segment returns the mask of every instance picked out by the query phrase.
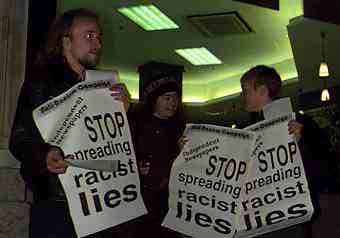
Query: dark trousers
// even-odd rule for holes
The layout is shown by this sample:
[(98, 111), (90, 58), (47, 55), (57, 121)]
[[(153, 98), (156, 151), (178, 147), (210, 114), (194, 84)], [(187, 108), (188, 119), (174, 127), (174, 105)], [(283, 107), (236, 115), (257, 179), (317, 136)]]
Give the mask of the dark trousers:
[[(77, 237), (69, 212), (68, 207), (66, 201), (43, 200), (35, 202), (31, 205), (30, 218), (29, 237), (32, 238), (77, 238)], [(86, 237), (91, 238), (116, 238), (114, 228), (96, 233)]]
[(309, 236), (308, 229), (308, 224), (304, 223), (302, 224), (300, 224), (289, 227), (279, 230), (265, 234), (258, 236), (255, 237), (257, 238), (312, 238)]
[(148, 211), (148, 214), (125, 223), (118, 226), (117, 229), (118, 234), (118, 238), (177, 238), (182, 237), (180, 233), (176, 232), (165, 227), (161, 226), (161, 224), (167, 212), (168, 208), (168, 193), (161, 191), (142, 188), (142, 194), (146, 207)]

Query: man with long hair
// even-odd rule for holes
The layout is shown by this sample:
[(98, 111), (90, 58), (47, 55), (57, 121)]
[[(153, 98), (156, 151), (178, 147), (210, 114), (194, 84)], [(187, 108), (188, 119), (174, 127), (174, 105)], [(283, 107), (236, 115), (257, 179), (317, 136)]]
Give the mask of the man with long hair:
[[(64, 160), (65, 156), (60, 148), (44, 142), (33, 120), (32, 111), (40, 105), (66, 91), (79, 82), (84, 79), (84, 73), (86, 69), (93, 69), (99, 61), (102, 47), (102, 35), (98, 16), (92, 11), (85, 9), (74, 9), (66, 12), (57, 19), (50, 29), (46, 43), (40, 50), (32, 71), (23, 84), (18, 102), (16, 114), (11, 134), (9, 148), (15, 158), (21, 162), (21, 174), (27, 186), (33, 193), (33, 202), (30, 217), (30, 237), (34, 238), (61, 237), (77, 237), (71, 220), (64, 192), (58, 179), (57, 175), (65, 172), (67, 167)], [(112, 237), (112, 231), (103, 231), (90, 237)]]

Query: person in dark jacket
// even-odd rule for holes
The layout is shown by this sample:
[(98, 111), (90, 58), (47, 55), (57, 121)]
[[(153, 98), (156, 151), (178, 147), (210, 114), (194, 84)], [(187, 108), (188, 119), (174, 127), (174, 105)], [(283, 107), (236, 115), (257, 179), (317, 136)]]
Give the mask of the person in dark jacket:
[[(322, 183), (327, 181), (327, 170), (328, 158), (330, 146), (328, 138), (322, 132), (317, 124), (308, 116), (297, 113), (295, 120), (291, 120), (288, 125), (289, 133), (295, 135), (301, 154), (307, 180), (309, 185), (311, 198), (314, 209), (312, 220), (313, 221), (320, 215), (320, 209), (319, 194), (326, 185)], [(259, 65), (252, 68), (242, 75), (240, 82), (242, 90), (241, 97), (245, 110), (252, 113), (252, 124), (264, 119), (262, 112), (263, 107), (272, 102), (278, 95), (280, 91), (282, 83), (281, 78), (275, 69), (264, 65)], [(259, 237), (311, 237), (311, 223), (299, 225), (267, 234), (262, 235)]]
[(180, 151), (178, 141), (182, 135), (185, 127), (185, 122), (181, 104), (179, 100), (179, 86), (177, 81), (170, 75), (163, 74), (158, 76), (145, 87), (146, 102), (133, 105), (130, 109), (129, 119), (138, 163), (140, 172), (142, 196), (148, 212), (146, 215), (125, 224), (121, 227), (119, 237), (132, 238), (154, 238), (180, 237), (180, 234), (167, 228), (160, 226), (168, 210), (168, 185), (170, 172), (173, 161), (175, 160)]
[[(27, 186), (33, 193), (33, 202), (30, 217), (30, 237), (34, 238), (61, 237), (71, 238), (76, 236), (69, 213), (64, 193), (59, 181), (57, 175), (65, 172), (67, 167), (64, 160), (65, 156), (60, 148), (44, 142), (33, 120), (32, 111), (40, 105), (66, 91), (79, 82), (84, 79), (84, 73), (86, 69), (93, 69), (99, 61), (102, 46), (101, 33), (98, 16), (92, 11), (85, 9), (74, 9), (66, 12), (55, 21), (49, 32), (46, 43), (39, 53), (32, 71), (23, 84), (19, 98), (14, 122), (12, 128), (9, 147), (10, 151), (21, 164), (21, 174)], [(112, 237), (111, 232), (102, 232), (90, 237)]]

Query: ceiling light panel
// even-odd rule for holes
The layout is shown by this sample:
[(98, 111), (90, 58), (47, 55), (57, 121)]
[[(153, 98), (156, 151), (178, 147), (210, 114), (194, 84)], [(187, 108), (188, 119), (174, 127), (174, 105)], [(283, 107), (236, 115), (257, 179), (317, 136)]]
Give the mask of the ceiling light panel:
[(180, 27), (173, 21), (163, 13), (155, 6), (151, 4), (152, 5), (141, 5), (137, 6), (127, 7), (118, 8), (117, 11), (127, 17), (132, 21), (147, 31), (161, 30), (176, 29)]
[(196, 48), (180, 49), (176, 49), (175, 52), (184, 58), (192, 64), (195, 65), (207, 65), (222, 64), (222, 61), (219, 59), (214, 55), (207, 49), (204, 47), (200, 47), (202, 48)]

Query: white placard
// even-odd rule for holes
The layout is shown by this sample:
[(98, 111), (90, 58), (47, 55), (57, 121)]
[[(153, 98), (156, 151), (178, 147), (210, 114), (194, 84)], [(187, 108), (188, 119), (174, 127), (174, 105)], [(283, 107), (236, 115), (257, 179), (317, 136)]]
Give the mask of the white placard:
[(112, 81), (112, 83), (118, 83), (119, 81), (119, 76), (118, 71), (104, 70), (86, 70), (85, 73), (85, 80), (88, 81), (108, 80)]
[(286, 115), (289, 115), (293, 113), (293, 110), (290, 98), (289, 97), (285, 97), (280, 99), (275, 100), (268, 104), (264, 106), (263, 110), (264, 118), (268, 120), (269, 119), (271, 119)]
[(107, 172), (83, 169), (69, 166), (65, 174), (58, 175), (66, 194), (72, 219), (78, 236), (83, 237), (122, 223), (147, 213), (141, 196), (139, 179), (135, 155), (127, 118), (122, 103), (113, 100), (108, 89), (112, 83), (112, 78), (107, 80), (87, 80), (76, 85), (61, 95), (45, 103), (34, 111), (34, 119), (45, 141), (51, 144), (60, 146), (66, 154), (73, 154), (76, 160), (88, 160), (95, 161), (111, 159), (118, 162), (118, 170), (114, 172)]
[(310, 220), (313, 213), (313, 208), (310, 197), (310, 194), (299, 149), (294, 137), (288, 133), (288, 122), (292, 119), (292, 115), (287, 115), (268, 120), (263, 121), (249, 127), (247, 129), (258, 133), (261, 137), (260, 143), (255, 151), (256, 155), (251, 164), (249, 173), (242, 190), (241, 210), (241, 214), (239, 218), (238, 232), (235, 237), (252, 237), (280, 229)]
[(249, 131), (227, 128), (210, 125), (188, 125), (185, 135), (189, 141), (175, 161), (172, 167), (169, 188), (170, 192), (169, 203), (169, 211), (163, 223), (166, 227), (197, 238), (222, 238), (233, 237), (236, 231), (237, 219), (239, 215), (239, 203), (243, 181), (246, 175), (251, 153), (254, 146), (256, 134)]
[[(185, 134), (189, 141), (175, 161), (171, 171), (170, 184), (169, 211), (163, 223), (166, 227), (196, 238), (211, 237), (215, 238), (236, 237), (252, 237), (308, 221), (314, 213), (309, 190), (298, 145), (293, 136), (288, 134), (288, 122), (292, 119), (292, 115), (287, 115), (269, 120), (265, 120), (242, 130), (226, 128), (209, 125), (188, 125)], [(253, 133), (248, 135), (247, 131)]]
[(112, 172), (117, 172), (118, 170), (119, 161), (117, 160), (108, 159), (92, 160), (79, 160), (69, 159), (65, 159), (67, 166), (71, 166), (84, 169), (93, 170), (104, 171), (114, 173)]

